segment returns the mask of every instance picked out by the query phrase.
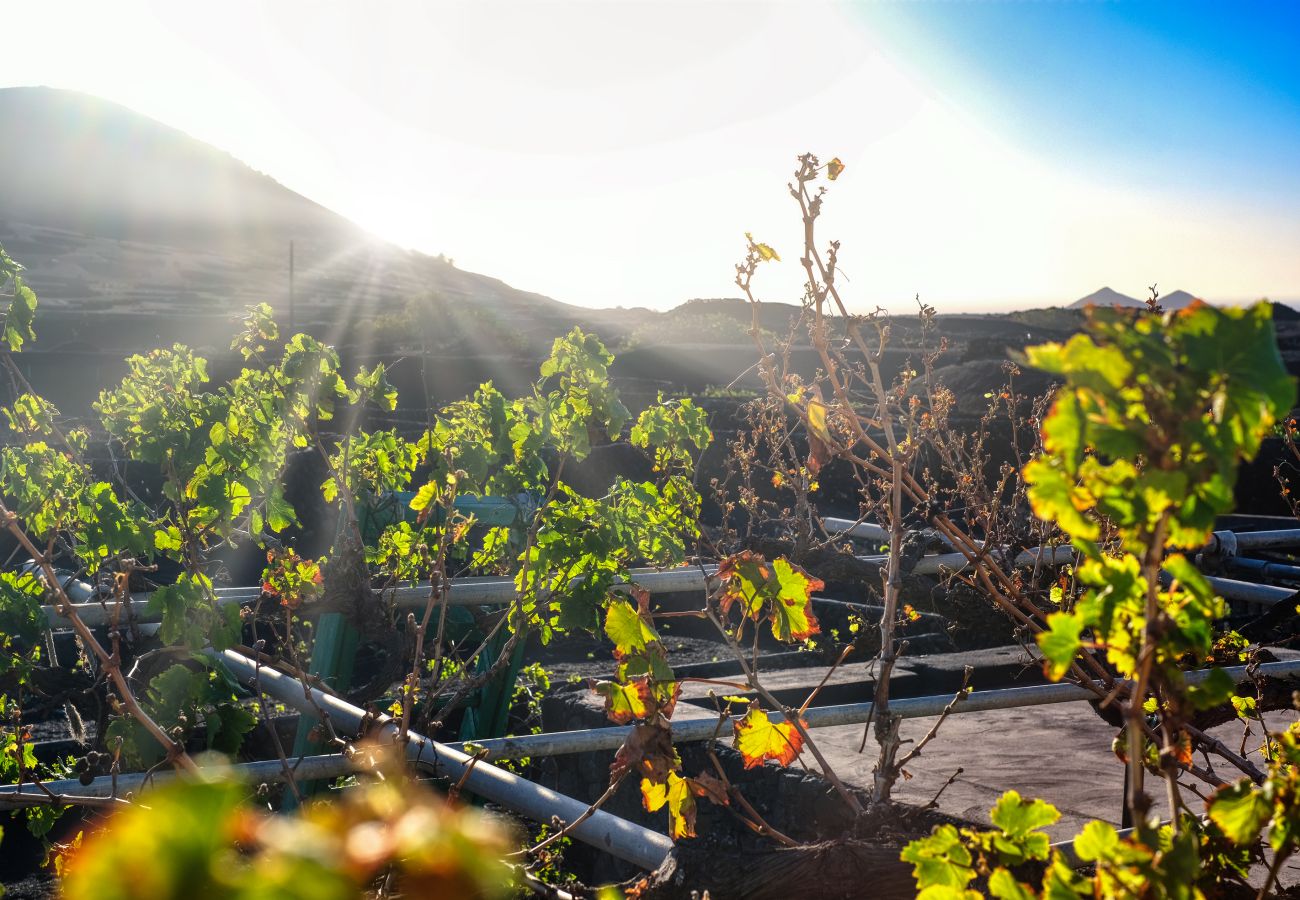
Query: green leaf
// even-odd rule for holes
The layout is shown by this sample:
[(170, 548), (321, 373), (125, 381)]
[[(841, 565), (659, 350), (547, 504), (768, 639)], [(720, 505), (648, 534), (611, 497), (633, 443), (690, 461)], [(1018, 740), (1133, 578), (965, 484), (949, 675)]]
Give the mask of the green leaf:
[(1208, 810), (1211, 820), (1236, 844), (1249, 844), (1257, 840), (1261, 830), (1270, 817), (1272, 808), (1248, 778), (1219, 789), (1210, 800)]
[(296, 512), (291, 504), (283, 498), (282, 494), (276, 488), (266, 499), (266, 522), (272, 531), (280, 532), (297, 522)]
[(1095, 541), (1101, 532), (1097, 522), (1086, 514), (1095, 502), (1088, 493), (1076, 485), (1073, 478), (1062, 469), (1060, 463), (1049, 457), (1032, 460), (1024, 467), (1024, 479), (1029, 486), (1028, 495), (1035, 514), (1040, 518), (1055, 522), (1076, 541)]
[[(1187, 687), (1187, 698), (1196, 709), (1201, 710), (1214, 708), (1231, 699), (1235, 709), (1239, 699), (1249, 700), (1253, 703), (1253, 698), (1240, 698), (1232, 696), (1236, 686), (1233, 678), (1220, 668), (1215, 668), (1210, 670), (1205, 680), (1198, 685), (1194, 684)], [(1241, 711), (1238, 707), (1239, 716)]]
[(774, 637), (785, 642), (802, 641), (820, 632), (820, 626), (812, 610), (812, 594), (824, 588), (824, 583), (792, 564), (784, 558), (778, 558), (772, 562), (773, 577), (778, 585), (772, 607), (772, 632)]
[(994, 806), (990, 815), (991, 821), (1008, 835), (1014, 837), (1023, 837), (1036, 830), (1055, 823), (1060, 817), (1059, 811), (1049, 803), (1036, 799), (1026, 803), (1015, 790), (1005, 792)]
[(998, 867), (989, 878), (989, 886), (990, 894), (999, 900), (1036, 900), (1037, 894), (1028, 885), (1018, 882), (1008, 869)]
[(1064, 676), (1075, 659), (1082, 646), (1081, 634), (1085, 626), (1083, 619), (1075, 613), (1053, 612), (1047, 618), (1048, 630), (1039, 633), (1036, 638), (1039, 648), (1043, 655), (1043, 665), (1046, 676), (1053, 681), (1058, 681)]
[(913, 864), (918, 889), (923, 893), (927, 890), (939, 888), (959, 891), (955, 896), (965, 896), (961, 893), (975, 876), (970, 852), (963, 843), (961, 835), (954, 826), (945, 824), (935, 827), (930, 836), (913, 841), (905, 846), (900, 856), (902, 861)]
[(615, 645), (615, 658), (621, 659), (636, 653), (644, 652), (650, 645), (659, 642), (659, 636), (653, 628), (628, 601), (619, 599), (611, 602), (606, 612), (605, 625), (605, 633)]
[(32, 327), (37, 303), (37, 298), (33, 291), (23, 283), (21, 277), (13, 275), (14, 293), (8, 314), (5, 320), (3, 338), (12, 352), (20, 352), (26, 340), (35, 340), (35, 333)]
[(170, 525), (163, 529), (156, 529), (154, 533), (154, 547), (160, 551), (181, 551), (183, 544), (180, 529), (174, 525)]
[(1095, 820), (1086, 824), (1074, 840), (1074, 850), (1079, 859), (1089, 862), (1110, 858), (1118, 847), (1120, 839), (1115, 828), (1107, 823)]

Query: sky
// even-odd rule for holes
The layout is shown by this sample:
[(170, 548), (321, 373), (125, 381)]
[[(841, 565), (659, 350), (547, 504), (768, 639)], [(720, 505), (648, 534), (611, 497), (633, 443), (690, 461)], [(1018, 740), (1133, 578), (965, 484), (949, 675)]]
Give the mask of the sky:
[(42, 2), (6, 7), (0, 86), (40, 84), (86, 91), (121, 103), (223, 149), (382, 237), (572, 304), (667, 308), (694, 297), (737, 296), (733, 275), (748, 230), (783, 254), (756, 282), (762, 299), (799, 302), (802, 225), (785, 186), (802, 151), (843, 160), (848, 168), (827, 194), (818, 241), (840, 240), (845, 297), (855, 309), (911, 309), (916, 296), (948, 313), (1065, 304), (1104, 285), (1140, 298), (1152, 283), (1222, 302), (1300, 297), (1300, 2), (1252, 0), (894, 0), (890, 2), (459, 2), (290, 0), (209, 2)]

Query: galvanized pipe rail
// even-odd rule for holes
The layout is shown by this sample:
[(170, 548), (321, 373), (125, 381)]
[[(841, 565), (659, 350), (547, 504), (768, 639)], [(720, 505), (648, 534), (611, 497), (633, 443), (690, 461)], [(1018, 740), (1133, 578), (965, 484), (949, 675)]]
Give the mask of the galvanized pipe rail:
[[(464, 789), (533, 820), (547, 824), (556, 816), (566, 823), (577, 823), (569, 833), (575, 838), (646, 869), (655, 869), (673, 847), (669, 837), (598, 809), (581, 822), (577, 821), (589, 810), (589, 804), (551, 790), (483, 761), (477, 761), (464, 751), (408, 731), (408, 755), (414, 763), (433, 774), (463, 783)], [(336, 729), (352, 734), (362, 734), (386, 743), (398, 740), (399, 724), (388, 716), (375, 717), (338, 697), (304, 685), (291, 676), (261, 665), (232, 649), (217, 655), (242, 683), (299, 710), (302, 714), (325, 714)]]
[[(473, 748), (486, 750), (488, 760), (505, 760), (617, 749), (632, 730), (632, 726), (615, 726), (576, 731), (556, 732), (472, 741)], [(1076, 684), (1058, 683), (971, 693), (953, 707), (952, 714), (968, 713), (1069, 702), (1096, 698), (1097, 692)], [(809, 708), (802, 717), (809, 728), (819, 728), (863, 723), (869, 720), (874, 709), (871, 701)], [(952, 694), (890, 700), (889, 711), (904, 718), (938, 716), (953, 700)], [(720, 733), (725, 735), (728, 723), (720, 724), (717, 718), (678, 719), (673, 722), (672, 733), (675, 744), (707, 740)], [(1300, 660), (1264, 663), (1257, 668), (1258, 674), (1275, 676), (1300, 675)], [(1198, 684), (1206, 678), (1210, 670), (1197, 670), (1184, 674), (1188, 684)], [(1237, 682), (1245, 680), (1247, 667), (1239, 666), (1223, 669)], [(771, 711), (768, 715), (776, 721), (784, 718), (779, 711)], [(1098, 681), (1096, 688), (1105, 691)]]
[[(1300, 545), (1300, 528), (1268, 531), (1235, 533), (1230, 531), (1216, 531), (1199, 554), (1212, 559), (1222, 559), (1224, 567), (1235, 571), (1257, 573), (1269, 578), (1269, 566), (1273, 566), (1279, 578), (1300, 580), (1300, 568), (1254, 560), (1244, 560), (1234, 554), (1241, 549), (1262, 549)], [(1291, 599), (1298, 592), (1288, 588), (1207, 575), (1208, 582), (1224, 599), (1266, 607)], [(1073, 561), (1075, 552), (1068, 544), (1055, 547), (1041, 547), (1019, 553), (1013, 564), (1020, 567), (1039, 565), (1059, 566)], [(964, 553), (954, 552), (921, 557), (913, 570), (916, 574), (931, 575), (962, 571), (972, 564)], [(874, 540), (878, 532), (883, 533), (881, 526), (838, 519), (822, 519), (827, 528), (835, 527), (852, 535)], [(884, 563), (889, 558), (883, 555), (859, 556), (864, 561)]]
[(1232, 557), (1223, 562), (1224, 568), (1230, 571), (1254, 576), (1261, 579), (1272, 579), (1296, 583), (1300, 583), (1300, 566), (1281, 563), (1260, 559), (1241, 557)]
[[(618, 749), (632, 730), (631, 725), (483, 740), (460, 746), (441, 744), (410, 731), (408, 754), (418, 766), (439, 776), (462, 780), (467, 790), (538, 821), (549, 821), (553, 815), (573, 823), (589, 809), (581, 801), (556, 793), (489, 764), (493, 760)], [(331, 721), (354, 735), (370, 724), (369, 736), (393, 740), (399, 731), (395, 721), (387, 717), (370, 720), (362, 710), (333, 695), (305, 686), (293, 677), (254, 662), (236, 651), (226, 650), (220, 659), (246, 686), (261, 691), (305, 713), (323, 712)], [(572, 836), (646, 869), (655, 868), (673, 847), (668, 837), (599, 810), (573, 828)], [(952, 715), (1084, 700), (1096, 697), (1098, 692), (1075, 684), (1051, 684), (973, 693), (953, 704)], [(44, 790), (31, 784), (0, 792), (0, 810), (24, 805), (22, 798), (54, 795), (104, 798), (126, 794), (158, 779), (176, 777), (170, 773), (136, 774), (97, 778), (88, 786), (72, 779), (44, 783)], [(802, 717), (810, 729), (864, 723), (872, 715), (872, 702), (809, 708)], [(894, 699), (890, 711), (903, 718), (938, 716), (954, 701), (950, 695)], [(293, 767), (294, 778), (325, 778), (343, 774), (353, 767), (340, 755), (307, 757)], [(675, 744), (707, 740), (719, 734), (725, 724), (710, 718), (675, 721), (671, 735)], [(284, 766), (278, 759), (236, 766), (236, 771), (260, 781), (286, 780)], [(1300, 660), (1265, 663), (1255, 668), (1258, 675), (1275, 676), (1300, 675)], [(1223, 668), (1237, 683), (1247, 678), (1247, 666)], [(1190, 685), (1207, 679), (1210, 670), (1196, 670), (1184, 676)], [(778, 722), (785, 717), (777, 710), (770, 716)], [(471, 749), (482, 758), (478, 761), (463, 751)], [(1067, 842), (1060, 845), (1067, 853), (1073, 849)]]
[[(517, 592), (513, 579), (486, 577), (453, 579), (445, 601), (452, 606), (507, 605), (515, 600)], [(638, 569), (631, 572), (636, 584), (653, 594), (706, 589), (708, 577), (716, 573), (717, 566), (685, 566), (672, 569)], [(113, 603), (93, 601), (93, 588), (83, 582), (74, 581), (66, 587), (73, 606), (83, 622), (92, 627), (102, 627), (111, 623)], [(413, 586), (401, 585), (383, 593), (391, 595), (399, 608), (422, 607), (429, 600), (430, 586), (427, 582)], [(218, 606), (252, 604), (262, 595), (261, 587), (237, 587), (215, 589)], [(160, 617), (149, 609), (150, 593), (132, 595), (129, 614), (135, 622), (157, 622)], [(49, 627), (66, 627), (67, 621), (53, 605), (43, 607)]]
[[(81, 798), (107, 799), (116, 797), (121, 798), (174, 780), (178, 775), (173, 769), (146, 773), (131, 773), (97, 777), (88, 784), (82, 784), (79, 779), (64, 779), (42, 782), (39, 788), (34, 782), (0, 788), (0, 810), (20, 808), (33, 805), (25, 799), (48, 800), (50, 794), (60, 797), (68, 797), (72, 803)], [(356, 767), (343, 753), (303, 757), (289, 761), (288, 769), (294, 779), (312, 780), (338, 777), (356, 771)], [(287, 781), (289, 777), (282, 762), (277, 759), (232, 765), (229, 771), (253, 783), (271, 783)]]
[[(1234, 554), (1240, 550), (1254, 550), (1284, 547), (1300, 547), (1300, 528), (1245, 532), (1236, 532), (1229, 530), (1215, 531), (1201, 552), (1209, 555)], [(886, 542), (889, 538), (889, 531), (879, 524), (826, 516), (821, 520), (827, 532), (841, 532), (860, 539)]]
[[(1300, 546), (1300, 528), (1268, 531), (1236, 533), (1229, 531), (1216, 531), (1201, 553), (1211, 558), (1223, 558), (1227, 566), (1242, 572), (1259, 571), (1237, 561), (1236, 550)], [(488, 577), (453, 579), (446, 602), (452, 606), (507, 605), (516, 598), (514, 580)], [(633, 580), (652, 594), (706, 589), (708, 577), (716, 573), (716, 566), (684, 566), (669, 570), (643, 569), (632, 571)], [(1267, 606), (1289, 599), (1295, 593), (1279, 587), (1211, 576), (1210, 582), (1225, 599)], [(93, 602), (93, 593), (76, 582), (78, 596), (72, 596), (75, 609), (87, 626), (100, 627), (110, 624), (111, 612), (107, 603)], [(952, 552), (923, 556), (912, 570), (917, 574), (932, 575), (962, 571), (972, 564), (962, 552)], [(1067, 545), (1023, 550), (1014, 561), (1014, 566), (1061, 565), (1073, 561), (1074, 551)], [(869, 540), (888, 539), (884, 529), (878, 525), (828, 517), (822, 521), (828, 529), (835, 528)], [(419, 607), (429, 600), (429, 584), (398, 586), (389, 590), (399, 608)], [(261, 594), (260, 587), (216, 588), (218, 605), (254, 603)], [(159, 620), (149, 609), (149, 594), (134, 594), (130, 602), (129, 619), (141, 623)], [(51, 628), (67, 624), (52, 605), (43, 607)], [(875, 554), (857, 557), (864, 562), (884, 563), (889, 557)], [(1297, 573), (1285, 573), (1285, 577), (1297, 577)]]

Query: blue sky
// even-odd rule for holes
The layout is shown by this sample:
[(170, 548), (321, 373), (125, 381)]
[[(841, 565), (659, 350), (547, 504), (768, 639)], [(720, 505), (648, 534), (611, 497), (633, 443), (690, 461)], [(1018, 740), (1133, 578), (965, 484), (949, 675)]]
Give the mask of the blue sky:
[(1300, 296), (1300, 2), (1130, 0), (833, 3), (820, 0), (529, 0), (390, 0), (369, 6), (350, 0), (229, 0), (221, 6), (142, 0), (106, 4), (45, 0), (6, 9), (6, 33), (17, 36), (0, 56), (0, 85), (44, 84), (100, 94), (225, 150), (382, 237), (568, 302), (591, 306), (671, 307), (691, 297), (730, 296), (746, 230), (779, 249), (787, 262), (767, 267), (757, 288), (767, 300), (799, 301), (801, 227), (785, 188), (797, 154), (808, 150), (849, 164), (828, 199), (819, 239), (838, 238), (852, 306), (910, 309), (916, 294), (946, 312), (1066, 304), (1104, 285), (1140, 297), (1152, 283), (1222, 302)]
[(887, 36), (894, 57), (928, 77), (945, 95), (1032, 149), (1070, 167), (1134, 185), (1176, 186), (1191, 177), (1229, 195), (1250, 195), (1266, 203), (1295, 203), (1300, 179), (1300, 4), (1290, 0), (1106, 0), (1063, 2), (937, 2), (859, 3), (856, 10), (866, 24)]

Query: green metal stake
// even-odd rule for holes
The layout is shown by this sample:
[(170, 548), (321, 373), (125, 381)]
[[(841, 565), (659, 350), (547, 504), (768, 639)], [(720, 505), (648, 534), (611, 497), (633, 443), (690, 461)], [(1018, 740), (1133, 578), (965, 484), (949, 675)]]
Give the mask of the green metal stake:
[[(351, 686), (356, 651), (360, 640), (359, 634), (340, 612), (324, 613), (317, 621), (312, 656), (309, 665), (309, 673), (320, 678), (335, 691), (344, 692)], [(316, 717), (301, 713), (293, 749), (294, 758), (319, 753), (323, 742), (311, 740), (311, 732), (321, 721)], [(298, 783), (299, 792), (305, 797), (315, 793), (319, 786), (318, 782)], [(295, 804), (295, 799), (291, 793), (285, 797), (284, 806), (291, 809)]]

